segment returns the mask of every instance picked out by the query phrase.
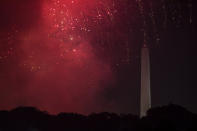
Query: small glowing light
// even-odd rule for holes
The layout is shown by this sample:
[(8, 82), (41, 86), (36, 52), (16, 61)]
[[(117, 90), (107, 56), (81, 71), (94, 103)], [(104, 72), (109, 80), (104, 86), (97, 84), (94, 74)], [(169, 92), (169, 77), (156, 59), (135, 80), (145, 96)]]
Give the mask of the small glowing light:
[(76, 52), (78, 50), (74, 49), (73, 48), (73, 52)]
[(70, 39), (72, 41), (75, 39), (71, 36)]

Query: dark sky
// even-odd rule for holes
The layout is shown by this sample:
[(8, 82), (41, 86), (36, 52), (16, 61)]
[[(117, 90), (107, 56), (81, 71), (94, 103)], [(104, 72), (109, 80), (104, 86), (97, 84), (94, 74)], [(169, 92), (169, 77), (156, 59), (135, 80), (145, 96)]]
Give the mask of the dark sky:
[(140, 48), (144, 40), (144, 32), (147, 34), (145, 40), (148, 44), (150, 48), (151, 64), (151, 76), (152, 102), (153, 106), (158, 106), (173, 103), (181, 105), (196, 113), (197, 111), (196, 96), (197, 91), (194, 74), (195, 53), (194, 49), (196, 33), (196, 19), (192, 0), (177, 0), (173, 1), (169, 0), (164, 1), (158, 0), (143, 1), (139, 3), (134, 0), (47, 0), (1, 0), (0, 3), (0, 102), (0, 109), (10, 109), (19, 106), (35, 106), (40, 109), (49, 111), (50, 113), (67, 112), (89, 113), (106, 111), (120, 113), (132, 113), (136, 114), (139, 112), (140, 88)]

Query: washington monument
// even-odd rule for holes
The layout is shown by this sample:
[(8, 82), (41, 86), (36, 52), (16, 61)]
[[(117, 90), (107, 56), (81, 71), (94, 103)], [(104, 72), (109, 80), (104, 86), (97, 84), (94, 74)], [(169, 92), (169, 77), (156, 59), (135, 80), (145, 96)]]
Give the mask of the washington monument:
[(151, 97), (150, 80), (150, 65), (149, 50), (148, 46), (145, 44), (144, 44), (141, 50), (141, 91), (140, 98), (141, 96), (140, 101), (140, 117), (146, 116), (146, 114), (147, 110), (151, 108)]

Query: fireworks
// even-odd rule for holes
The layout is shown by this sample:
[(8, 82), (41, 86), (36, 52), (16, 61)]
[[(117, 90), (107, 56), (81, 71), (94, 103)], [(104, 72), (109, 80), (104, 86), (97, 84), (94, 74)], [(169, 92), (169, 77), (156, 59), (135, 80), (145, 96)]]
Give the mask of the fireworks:
[[(59, 48), (55, 50), (60, 50), (58, 56), (65, 58), (66, 55), (73, 52), (77, 47), (81, 43), (88, 43), (95, 49), (94, 53), (98, 52), (106, 55), (107, 59), (109, 56), (109, 60), (116, 64), (122, 61), (131, 61), (131, 54), (132, 42), (129, 37), (133, 37), (132, 35), (133, 27), (134, 29), (133, 21), (138, 21), (138, 23), (142, 23), (137, 30), (143, 30), (144, 42), (148, 44), (150, 40), (154, 39), (155, 43), (159, 44), (161, 39), (160, 37), (161, 29), (160, 25), (164, 25), (163, 26), (165, 30), (171, 20), (176, 26), (176, 27), (180, 27), (182, 22), (183, 17), (181, 13), (182, 5), (178, 2), (172, 4), (168, 1), (161, 0), (160, 2), (154, 2), (152, 1), (146, 2), (142, 0), (131, 1), (125, 0), (70, 0), (44, 0), (42, 4), (42, 10), (41, 14), (43, 21), (43, 29), (46, 33), (41, 35), (47, 34), (48, 37), (46, 41), (53, 41), (56, 45), (52, 48)], [(16, 39), (16, 35), (20, 33), (20, 29), (15, 25), (13, 30), (9, 32), (7, 36), (2, 36), (1, 42), (8, 43), (7, 49), (0, 53), (0, 60), (6, 59), (13, 55), (14, 55), (15, 49), (12, 44)], [(192, 23), (192, 0), (187, 1), (189, 13), (189, 23)], [(120, 54), (120, 53), (124, 54), (120, 60), (114, 60), (117, 59), (113, 57), (114, 53)], [(160, 12), (162, 20), (162, 22), (158, 15)], [(50, 45), (53, 42), (47, 42), (49, 47)], [(159, 10), (160, 6), (157, 5), (161, 5), (161, 10)], [(139, 16), (143, 18), (139, 19)]]
[[(185, 24), (193, 25), (193, 14), (192, 0), (187, 0), (184, 5), (178, 0), (159, 0), (155, 1), (135, 0), (37, 0), (33, 1), (27, 0), (18, 2), (17, 0), (13, 3), (14, 0), (5, 0), (6, 7), (0, 4), (0, 12), (2, 19), (0, 23), (1, 30), (0, 33), (0, 63), (2, 76), (6, 76), (7, 81), (0, 80), (6, 88), (17, 86), (23, 88), (25, 93), (17, 93), (21, 95), (28, 94), (22, 98), (32, 105), (49, 109), (51, 112), (66, 111), (70, 107), (70, 111), (82, 111), (82, 105), (92, 103), (98, 104), (95, 97), (103, 88), (111, 84), (114, 77), (119, 77), (120, 70), (124, 70), (132, 68), (131, 64), (137, 64), (139, 60), (139, 49), (144, 42), (151, 46), (159, 45), (162, 40), (164, 32), (174, 28), (180, 28)], [(72, 104), (77, 101), (76, 106)], [(51, 109), (57, 106), (58, 109)], [(10, 93), (9, 97), (14, 96)], [(36, 99), (37, 95), (40, 98)]]

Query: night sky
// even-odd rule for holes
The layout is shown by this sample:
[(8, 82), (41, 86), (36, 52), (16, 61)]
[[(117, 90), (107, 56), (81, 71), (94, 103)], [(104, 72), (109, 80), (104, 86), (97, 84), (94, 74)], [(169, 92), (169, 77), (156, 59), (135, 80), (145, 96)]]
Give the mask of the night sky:
[(194, 67), (196, 51), (194, 49), (196, 42), (196, 19), (192, 0), (151, 0), (147, 1), (143, 0), (32, 0), (0, 0), (0, 110), (16, 108), (18, 106), (34, 106), (42, 110), (46, 110), (50, 113), (69, 112), (74, 112), (86, 114), (105, 111), (110, 112), (139, 114), (140, 88), (140, 49), (145, 41), (150, 48), (151, 68), (152, 106), (159, 106), (171, 103), (182, 105), (197, 114), (197, 88), (194, 75)]

